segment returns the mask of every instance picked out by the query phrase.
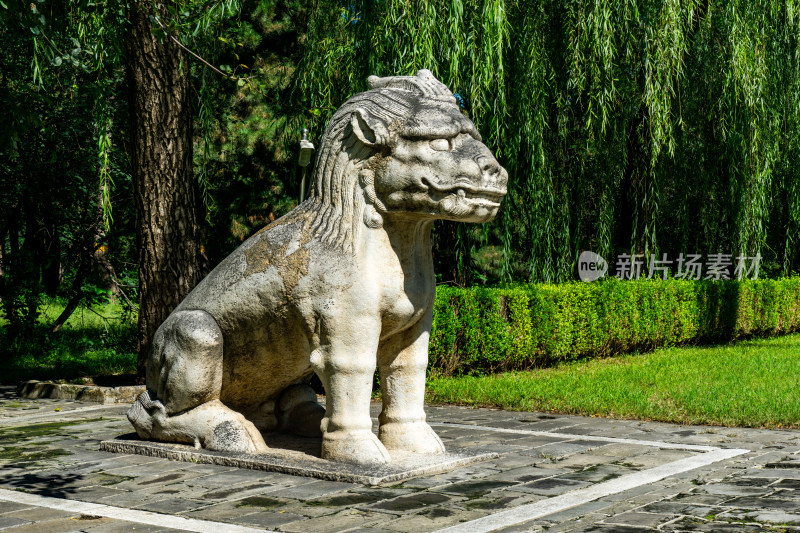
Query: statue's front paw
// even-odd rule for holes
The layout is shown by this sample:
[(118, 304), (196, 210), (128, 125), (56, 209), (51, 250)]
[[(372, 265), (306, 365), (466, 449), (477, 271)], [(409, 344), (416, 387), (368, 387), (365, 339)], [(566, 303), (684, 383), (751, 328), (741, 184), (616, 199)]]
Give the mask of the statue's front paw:
[(426, 422), (419, 421), (410, 423), (392, 422), (383, 423), (380, 427), (379, 436), (380, 440), (387, 449), (425, 454), (440, 454), (445, 452), (445, 448), (440, 438)]
[(206, 449), (252, 454), (267, 453), (269, 450), (262, 436), (254, 424), (239, 413), (222, 406), (221, 402), (211, 401), (196, 410), (204, 410), (205, 417), (199, 417), (195, 427), (199, 430), (198, 440)]
[(145, 439), (151, 438), (154, 426), (162, 424), (167, 417), (164, 405), (149, 391), (145, 390), (136, 399), (129, 410), (127, 414), (128, 419), (135, 429), (140, 438)]
[(330, 432), (325, 432), (323, 436), (321, 454), (324, 459), (341, 462), (366, 465), (383, 464), (391, 460), (389, 453), (379, 439), (370, 430), (357, 430), (351, 431), (341, 430)]

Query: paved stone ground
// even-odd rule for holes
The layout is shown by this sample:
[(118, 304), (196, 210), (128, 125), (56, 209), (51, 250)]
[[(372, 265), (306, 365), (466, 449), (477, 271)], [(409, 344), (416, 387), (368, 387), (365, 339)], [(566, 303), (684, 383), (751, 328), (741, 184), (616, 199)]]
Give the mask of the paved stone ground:
[(441, 474), (379, 488), (272, 473), (99, 452), (99, 441), (130, 432), (123, 406), (83, 404), (64, 400), (17, 400), (11, 388), (0, 388), (0, 528), (14, 533), (152, 531), (245, 531), (326, 532), (347, 531), (419, 533), (449, 528), (453, 531), (526, 531), (593, 532), (697, 531), (714, 532), (800, 531), (800, 432), (681, 426), (665, 424), (452, 407), (429, 407), (429, 419), (447, 445), (502, 453), (500, 458)]

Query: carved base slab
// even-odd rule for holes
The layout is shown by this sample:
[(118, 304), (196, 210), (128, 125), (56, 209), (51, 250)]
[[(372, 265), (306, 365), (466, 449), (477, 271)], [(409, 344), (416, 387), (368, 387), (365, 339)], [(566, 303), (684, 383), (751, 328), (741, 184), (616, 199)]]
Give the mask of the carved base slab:
[(286, 435), (275, 435), (266, 440), (271, 449), (269, 454), (239, 454), (198, 449), (188, 445), (143, 441), (132, 433), (101, 442), (100, 450), (115, 453), (136, 454), (194, 463), (211, 464), (276, 472), (342, 482), (358, 483), (370, 486), (386, 485), (415, 477), (446, 472), (474, 463), (497, 458), (500, 454), (473, 451), (453, 448), (443, 455), (424, 455), (409, 453), (397, 453), (392, 455), (392, 463), (369, 467), (333, 462), (317, 457), (321, 439), (295, 437)]

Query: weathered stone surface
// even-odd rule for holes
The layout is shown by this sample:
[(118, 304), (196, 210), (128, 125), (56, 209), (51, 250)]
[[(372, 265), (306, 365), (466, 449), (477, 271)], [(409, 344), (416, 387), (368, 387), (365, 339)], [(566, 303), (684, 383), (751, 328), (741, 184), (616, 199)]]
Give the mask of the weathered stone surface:
[[(461, 112), (451, 91), (424, 69), (413, 76), (368, 78), (369, 90), (351, 98), (333, 115), (322, 139), (309, 198), (290, 213), (255, 234), (208, 275), (167, 318), (155, 334), (147, 367), (147, 389), (132, 406), (128, 418), (142, 439), (190, 444), (212, 450), (256, 454), (268, 451), (260, 431), (282, 430), (308, 436), (321, 434), (321, 457), (354, 464), (392, 463), (399, 453), (444, 454), (443, 442), (426, 422), (424, 407), (425, 370), (435, 288), (430, 233), (435, 219), (482, 223), (493, 219), (505, 194), (508, 175), (485, 146), (472, 122)], [(369, 406), (373, 374), (377, 365), (381, 376), (383, 405), (378, 436), (372, 433)], [(305, 382), (316, 372), (327, 391), (324, 411)]]
[(667, 521), (671, 519), (671, 515), (637, 512), (628, 512), (616, 516), (608, 521), (615, 524), (630, 526), (650, 527), (654, 527), (659, 524)]
[(15, 527), (25, 524), (32, 523), (29, 521), (9, 516), (0, 516), (0, 529)]
[(564, 492), (589, 485), (589, 482), (571, 480), (558, 477), (552, 477), (543, 479), (520, 485), (516, 489), (525, 492), (530, 492), (543, 495), (551, 495), (560, 494)]

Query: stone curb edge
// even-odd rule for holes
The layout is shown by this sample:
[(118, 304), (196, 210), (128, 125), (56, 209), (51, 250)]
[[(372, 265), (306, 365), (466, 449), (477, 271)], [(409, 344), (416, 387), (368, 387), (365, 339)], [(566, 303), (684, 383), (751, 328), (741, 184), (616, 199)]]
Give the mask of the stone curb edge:
[(68, 384), (62, 384), (46, 381), (32, 380), (20, 383), (17, 389), (17, 395), (22, 398), (32, 399), (46, 398), (51, 399), (63, 399), (106, 404), (117, 404), (132, 403), (140, 393), (145, 390), (145, 385), (135, 386), (105, 387), (88, 385)]

